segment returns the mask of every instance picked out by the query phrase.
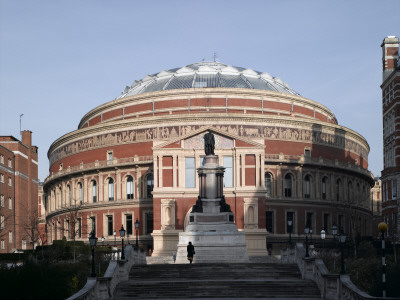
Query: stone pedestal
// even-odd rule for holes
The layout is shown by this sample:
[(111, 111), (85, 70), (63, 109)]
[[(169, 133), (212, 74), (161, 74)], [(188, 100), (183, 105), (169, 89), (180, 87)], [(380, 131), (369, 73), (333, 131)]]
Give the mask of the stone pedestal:
[(187, 263), (187, 246), (190, 240), (195, 248), (194, 263), (223, 262), (249, 262), (248, 252), (247, 254), (245, 233), (238, 230), (234, 222), (234, 216), (229, 207), (225, 202), (223, 194), (223, 178), (224, 168), (218, 165), (218, 157), (214, 155), (207, 155), (204, 160), (204, 164), (198, 170), (200, 181), (199, 197), (189, 216), (189, 223), (184, 232), (179, 233), (179, 238), (177, 256), (177, 263)]

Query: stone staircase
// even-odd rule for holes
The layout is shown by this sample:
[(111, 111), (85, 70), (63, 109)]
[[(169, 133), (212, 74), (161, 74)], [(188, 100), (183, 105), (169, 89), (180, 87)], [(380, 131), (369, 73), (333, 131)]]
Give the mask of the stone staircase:
[(164, 264), (135, 266), (131, 268), (129, 280), (121, 283), (117, 286), (114, 295), (114, 300), (131, 299), (166, 299), (223, 298), (227, 299), (244, 298), (249, 299), (253, 298), (294, 299), (320, 299), (320, 293), (316, 284), (310, 280), (303, 280), (296, 264), (264, 263), (244, 263), (242, 264)]

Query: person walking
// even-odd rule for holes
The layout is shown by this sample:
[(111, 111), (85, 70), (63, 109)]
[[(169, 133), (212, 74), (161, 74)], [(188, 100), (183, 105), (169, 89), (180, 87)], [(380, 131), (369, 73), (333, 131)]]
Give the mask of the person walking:
[(195, 253), (194, 247), (190, 241), (187, 247), (187, 257), (190, 262), (190, 264), (192, 264), (193, 258), (193, 257)]

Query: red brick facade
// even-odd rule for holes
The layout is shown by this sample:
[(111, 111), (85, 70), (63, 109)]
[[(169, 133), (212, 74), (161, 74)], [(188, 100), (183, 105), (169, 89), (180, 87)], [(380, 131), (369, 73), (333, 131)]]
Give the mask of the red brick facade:
[(32, 249), (33, 244), (38, 244), (38, 227), (37, 223), (38, 201), (38, 148), (32, 145), (32, 133), (29, 131), (22, 131), (22, 142), (11, 136), (0, 136), (0, 194), (1, 200), (0, 213), (0, 217), (3, 221), (0, 236), (1, 243), (0, 248), (0, 252), (4, 253), (17, 250)]

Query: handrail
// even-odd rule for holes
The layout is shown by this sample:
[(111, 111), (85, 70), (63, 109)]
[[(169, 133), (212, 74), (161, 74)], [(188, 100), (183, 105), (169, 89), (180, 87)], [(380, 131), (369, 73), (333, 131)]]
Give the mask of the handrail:
[(103, 277), (96, 277), (98, 278), (89, 277), (85, 286), (79, 291), (65, 300), (108, 300), (112, 298), (116, 286), (121, 282), (129, 279), (129, 273), (133, 265), (146, 264), (146, 253), (138, 249), (135, 250), (132, 245), (127, 245), (125, 248), (125, 255), (126, 259), (122, 260), (111, 260), (107, 269)]

